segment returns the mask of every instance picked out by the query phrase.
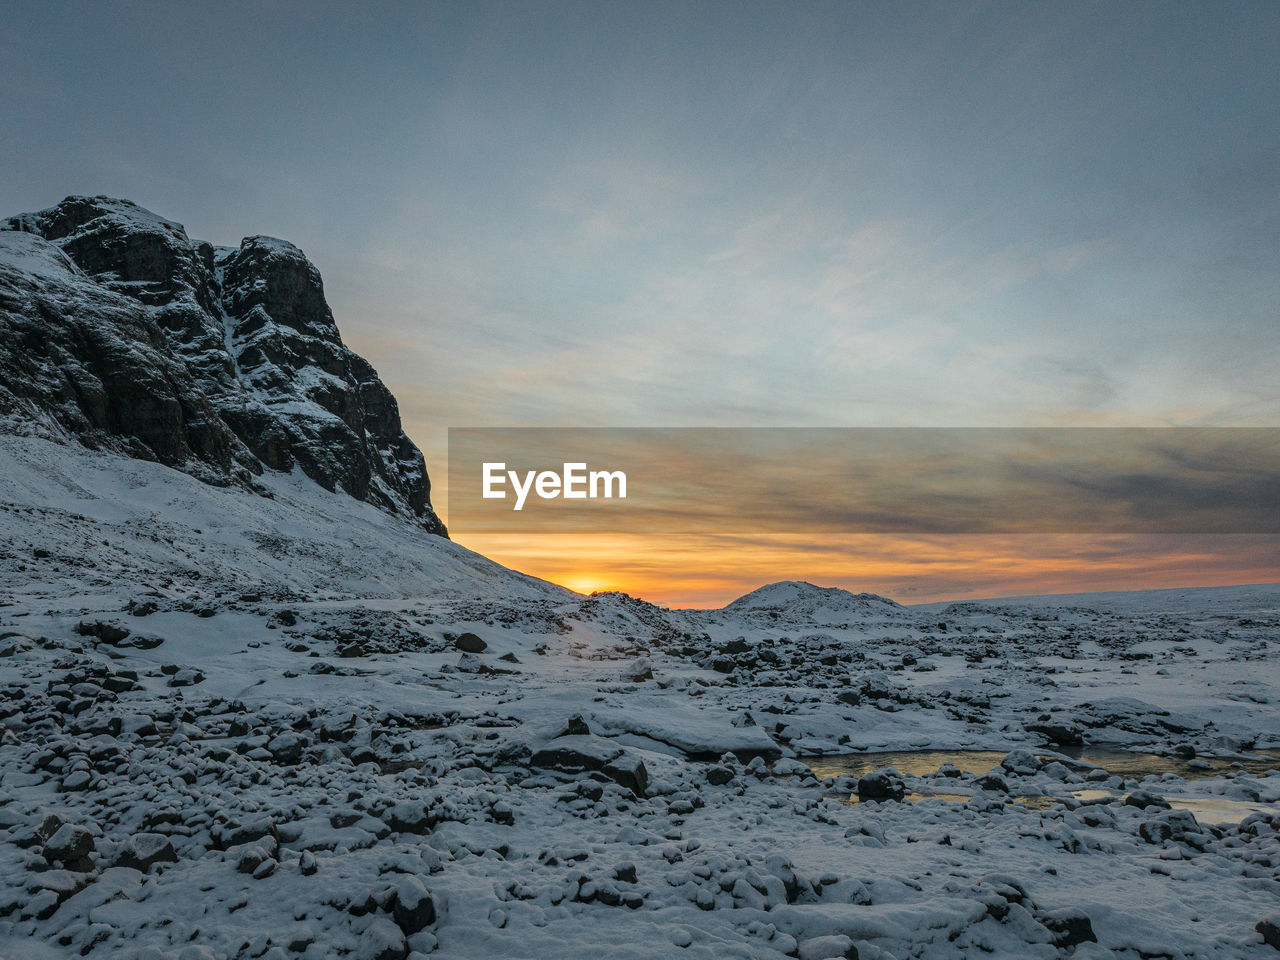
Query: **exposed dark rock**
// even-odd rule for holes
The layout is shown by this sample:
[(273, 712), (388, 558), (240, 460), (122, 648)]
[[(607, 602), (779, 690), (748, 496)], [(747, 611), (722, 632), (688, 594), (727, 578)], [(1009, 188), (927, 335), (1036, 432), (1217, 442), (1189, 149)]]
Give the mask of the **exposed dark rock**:
[(203, 682), (205, 678), (203, 673), (199, 670), (195, 668), (182, 668), (172, 675), (167, 683), (167, 686), (176, 688), (181, 687), (193, 686)]
[(569, 718), (564, 735), (567, 736), (585, 736), (591, 733), (588, 725), (580, 714), (576, 714)]
[(1075, 908), (1065, 908), (1048, 913), (1040, 918), (1042, 925), (1052, 933), (1054, 945), (1062, 949), (1074, 947), (1086, 942), (1097, 942), (1097, 937), (1093, 930), (1090, 919), (1083, 911)]
[(279, 839), (275, 822), (269, 818), (262, 818), (245, 823), (232, 822), (215, 826), (212, 830), (212, 837), (218, 849), (226, 849), (263, 840), (268, 837), (273, 842)]
[(474, 654), (482, 653), (487, 649), (488, 645), (482, 638), (475, 634), (470, 632), (465, 632), (455, 638), (454, 643), (455, 648), (462, 652)]
[(1025, 728), (1028, 732), (1039, 733), (1051, 743), (1062, 746), (1079, 745), (1083, 742), (1081, 728), (1074, 723), (1041, 721), (1026, 724)]
[(573, 772), (582, 771), (599, 771), (638, 795), (643, 795), (648, 785), (648, 773), (642, 761), (608, 740), (592, 736), (566, 736), (557, 739), (532, 755), (529, 762), (532, 766), (557, 769)]
[(73, 871), (85, 872), (93, 868), (90, 854), (96, 849), (92, 833), (85, 827), (72, 824), (64, 824), (44, 843), (43, 852), (45, 858), (52, 863), (58, 863)]
[(404, 801), (393, 806), (383, 817), (387, 825), (395, 832), (418, 834), (427, 834), (434, 826), (436, 821), (424, 804)]
[(81, 621), (75, 628), (77, 633), (84, 636), (91, 636), (111, 645), (116, 645), (130, 636), (130, 630), (122, 625), (101, 621)]
[(1256, 923), (1255, 930), (1263, 936), (1264, 943), (1280, 951), (1280, 924), (1273, 919), (1269, 918), (1265, 918)]
[(901, 778), (892, 770), (884, 769), (873, 771), (860, 777), (857, 787), (859, 799), (865, 801), (902, 800), (905, 795), (905, 786)]
[(308, 739), (294, 732), (286, 732), (277, 736), (267, 743), (266, 748), (271, 754), (275, 762), (286, 765), (295, 765), (300, 762), (304, 750), (308, 745)]
[(172, 863), (177, 861), (176, 851), (168, 837), (155, 833), (139, 833), (130, 838), (120, 856), (118, 865), (133, 868), (145, 873), (156, 863)]
[(1124, 798), (1123, 805), (1145, 809), (1149, 808), (1170, 809), (1171, 805), (1166, 799), (1156, 794), (1143, 790), (1134, 790)]
[(365, 930), (361, 937), (357, 957), (361, 960), (405, 960), (409, 952), (408, 945), (403, 932), (389, 919), (382, 917), (376, 917)]
[(422, 931), (435, 922), (437, 913), (433, 897), (417, 877), (406, 875), (400, 881), (396, 889), (391, 906), (391, 912), (396, 924), (404, 934), (409, 935)]
[(1139, 826), (1139, 834), (1143, 840), (1151, 844), (1163, 843), (1168, 840), (1181, 841), (1196, 840), (1203, 831), (1192, 813), (1187, 810), (1175, 810), (1171, 809), (1162, 811), (1152, 819), (1142, 822)]
[(1009, 787), (1007, 781), (997, 773), (990, 772), (978, 778), (974, 781), (975, 785), (986, 791), (997, 793), (1009, 793)]
[(654, 676), (652, 664), (647, 658), (640, 658), (624, 668), (621, 674), (621, 678), (626, 681), (636, 683), (652, 679)]
[(719, 766), (711, 767), (707, 772), (707, 779), (710, 784), (714, 786), (720, 786), (731, 782), (734, 777), (734, 771), (727, 767)]

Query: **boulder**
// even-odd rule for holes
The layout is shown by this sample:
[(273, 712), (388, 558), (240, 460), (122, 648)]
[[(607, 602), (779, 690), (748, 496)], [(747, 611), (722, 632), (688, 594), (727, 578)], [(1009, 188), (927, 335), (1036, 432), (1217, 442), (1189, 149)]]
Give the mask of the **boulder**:
[(63, 865), (69, 870), (77, 872), (86, 872), (92, 869), (93, 865), (89, 855), (95, 851), (95, 843), (92, 833), (82, 825), (64, 824), (44, 842), (43, 853), (46, 860)]
[(473, 632), (464, 632), (454, 639), (454, 644), (455, 648), (463, 653), (474, 654), (478, 654), (487, 650), (488, 646), (487, 642)]
[(1171, 840), (1180, 842), (1190, 839), (1198, 839), (1203, 830), (1190, 811), (1182, 809), (1161, 810), (1157, 816), (1143, 822), (1139, 826), (1139, 836), (1148, 843), (1157, 844)]
[(641, 760), (608, 739), (587, 735), (571, 735), (557, 738), (532, 755), (529, 762), (532, 766), (557, 769), (569, 772), (599, 771), (640, 796), (644, 793), (648, 784), (647, 770)]
[(418, 877), (405, 874), (397, 886), (391, 906), (391, 912), (396, 924), (404, 934), (411, 935), (424, 930), (435, 922), (437, 914), (436, 904), (433, 897)]
[(727, 767), (721, 766), (714, 766), (707, 770), (707, 779), (708, 783), (714, 786), (726, 785), (732, 781), (735, 775), (733, 770)]
[(1029, 732), (1038, 733), (1051, 743), (1060, 746), (1070, 746), (1079, 745), (1083, 742), (1082, 729), (1072, 721), (1039, 721), (1025, 724), (1024, 728)]
[(1097, 937), (1094, 933), (1089, 916), (1078, 908), (1064, 908), (1047, 913), (1039, 918), (1041, 923), (1052, 935), (1054, 945), (1061, 949), (1069, 949), (1086, 942), (1097, 942)]
[(118, 865), (138, 870), (145, 873), (153, 866), (159, 863), (173, 863), (177, 861), (176, 852), (170, 839), (162, 834), (152, 833), (140, 833), (132, 836), (125, 844), (118, 861)]
[(901, 801), (905, 795), (905, 784), (895, 770), (886, 768), (873, 771), (859, 778), (857, 788), (859, 799), (863, 801)]
[(359, 960), (406, 960), (409, 950), (405, 935), (399, 927), (389, 919), (380, 916), (373, 919), (360, 938), (357, 956)]
[(640, 658), (624, 668), (621, 674), (621, 679), (627, 682), (637, 683), (652, 679), (654, 675), (651, 661), (646, 658)]
[(1280, 951), (1280, 922), (1273, 918), (1269, 917), (1261, 920), (1255, 925), (1255, 931), (1262, 935), (1264, 943)]
[(306, 738), (292, 731), (287, 731), (278, 735), (267, 743), (266, 748), (270, 753), (275, 762), (285, 765), (295, 765), (299, 763), (305, 749), (310, 744)]
[(1171, 804), (1164, 798), (1151, 792), (1139, 789), (1131, 792), (1124, 798), (1123, 805), (1145, 810), (1149, 808), (1164, 809), (1171, 809)]

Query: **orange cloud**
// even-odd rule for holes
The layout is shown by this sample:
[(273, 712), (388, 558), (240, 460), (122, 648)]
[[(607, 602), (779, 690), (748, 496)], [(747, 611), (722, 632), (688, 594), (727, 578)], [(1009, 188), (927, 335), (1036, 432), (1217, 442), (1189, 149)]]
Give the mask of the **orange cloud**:
[(539, 534), (524, 536), (488, 534), (462, 538), (462, 544), (509, 566), (582, 592), (614, 588), (666, 606), (717, 607), (766, 582), (793, 578), (881, 594), (906, 603), (1029, 594), (1258, 583), (1280, 581), (1280, 537), (1252, 535), (1106, 536), (1062, 535), (946, 535), (905, 537), (867, 534), (816, 537), (788, 535), (673, 535)]

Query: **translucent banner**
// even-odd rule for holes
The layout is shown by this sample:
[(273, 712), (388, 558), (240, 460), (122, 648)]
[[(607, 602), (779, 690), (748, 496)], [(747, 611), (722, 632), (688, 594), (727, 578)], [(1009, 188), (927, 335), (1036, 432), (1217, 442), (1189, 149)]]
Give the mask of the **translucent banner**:
[(448, 518), (453, 533), (662, 533), (666, 532), (877, 533), (1278, 533), (1280, 524), (1280, 428), (450, 428)]

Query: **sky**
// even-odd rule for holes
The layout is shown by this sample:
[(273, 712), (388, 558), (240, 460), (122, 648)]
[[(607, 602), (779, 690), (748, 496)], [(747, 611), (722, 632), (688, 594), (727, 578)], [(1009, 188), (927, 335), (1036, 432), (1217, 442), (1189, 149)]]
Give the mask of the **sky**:
[[(218, 244), (260, 232), (293, 240), (319, 265), (343, 338), (382, 373), (441, 487), (448, 426), (967, 426), (1280, 424), (1280, 109), (1280, 16), (1274, 3), (293, 3), (3, 3), (0, 213), (42, 209), (75, 192), (126, 196)], [(680, 585), (724, 552), (712, 542), (675, 551), (653, 542), (620, 550), (580, 539), (553, 552), (534, 542), (487, 552), (544, 576), (570, 561), (596, 579), (672, 603), (696, 599)], [(1280, 571), (1280, 549), (1254, 541), (1175, 568), (1134, 557), (1126, 573), (1072, 556), (1039, 557), (1061, 579), (1093, 574), (1097, 586), (1174, 585)], [(734, 550), (741, 563), (707, 603), (772, 578), (775, 568), (802, 577), (810, 550)], [(871, 579), (862, 556), (834, 547), (808, 578), (854, 587)], [(934, 599), (996, 584), (972, 554), (965, 575), (927, 575), (914, 585)], [(624, 574), (640, 559), (651, 577)]]

